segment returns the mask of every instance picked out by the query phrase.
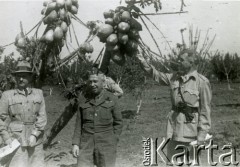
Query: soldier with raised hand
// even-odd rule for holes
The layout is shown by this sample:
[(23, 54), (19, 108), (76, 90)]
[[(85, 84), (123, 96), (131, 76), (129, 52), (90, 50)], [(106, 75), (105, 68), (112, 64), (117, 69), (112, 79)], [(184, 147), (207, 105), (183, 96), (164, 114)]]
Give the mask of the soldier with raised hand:
[(98, 167), (115, 167), (117, 145), (122, 129), (122, 117), (121, 112), (118, 107), (117, 97), (112, 94), (104, 89), (104, 75), (100, 73), (93, 73), (89, 75), (87, 84), (88, 92), (85, 96), (85, 100), (79, 102), (76, 122), (74, 134), (73, 139), (73, 156), (78, 157), (77, 166), (82, 167), (90, 167), (94, 166), (94, 164)]
[(41, 167), (45, 166), (44, 161), (44, 155), (42, 141), (44, 130), (47, 123), (47, 117), (45, 108), (45, 104), (42, 90), (33, 88), (31, 84), (34, 74), (31, 69), (30, 63), (26, 61), (19, 61), (17, 66), (17, 70), (12, 74), (15, 76), (17, 83), (17, 88), (3, 92), (2, 97), (0, 101), (0, 135), (6, 145), (11, 145), (12, 141), (16, 138), (20, 143), (20, 147), (14, 152), (9, 156), (12, 156), (6, 166), (13, 167), (30, 167), (34, 166)]
[(169, 144), (168, 143), (167, 156), (168, 160), (172, 162), (172, 156), (178, 152), (174, 149), (178, 145), (183, 145), (188, 146), (193, 141), (197, 140), (198, 144), (204, 144), (205, 138), (211, 127), (211, 115), (210, 117), (211, 110), (210, 103), (211, 105), (212, 94), (211, 87), (208, 79), (202, 75), (197, 72), (197, 55), (196, 51), (189, 49), (183, 49), (178, 56), (178, 69), (172, 73), (164, 73), (157, 70), (150, 64), (145, 59), (142, 54), (136, 55), (141, 62), (143, 68), (146, 72), (152, 76), (155, 81), (161, 84), (170, 86), (170, 92), (171, 96), (172, 108), (168, 115), (167, 130), (166, 138), (171, 140)]

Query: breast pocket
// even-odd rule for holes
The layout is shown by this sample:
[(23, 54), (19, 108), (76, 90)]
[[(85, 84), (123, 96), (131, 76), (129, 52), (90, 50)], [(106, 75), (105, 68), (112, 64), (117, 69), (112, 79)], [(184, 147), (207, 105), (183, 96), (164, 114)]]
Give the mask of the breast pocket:
[(11, 122), (9, 125), (9, 127), (10, 131), (15, 132), (21, 132), (23, 130), (23, 126), (22, 122), (19, 122), (15, 121), (17, 122)]
[(190, 89), (185, 89), (184, 92), (183, 97), (184, 95), (184, 99), (186, 102), (187, 103), (193, 107), (199, 107), (199, 92), (198, 90)]
[(106, 120), (112, 119), (112, 110), (114, 106), (114, 103), (112, 102), (107, 102), (103, 103), (100, 107), (100, 115), (102, 119), (108, 119)]
[(9, 101), (9, 110), (10, 114), (14, 116), (15, 115), (19, 115), (21, 113), (22, 109), (22, 102), (20, 100), (16, 99), (13, 99)]
[(84, 120), (92, 120), (93, 118), (93, 109), (91, 105), (89, 104), (80, 104), (80, 107), (82, 111), (82, 115)]

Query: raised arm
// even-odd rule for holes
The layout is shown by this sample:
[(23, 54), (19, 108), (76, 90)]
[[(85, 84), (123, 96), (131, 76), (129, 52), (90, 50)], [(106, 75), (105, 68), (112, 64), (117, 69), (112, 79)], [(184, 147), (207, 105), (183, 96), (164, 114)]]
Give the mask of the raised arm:
[(172, 78), (172, 74), (166, 73), (161, 72), (159, 71), (152, 65), (148, 62), (147, 61), (143, 56), (141, 52), (140, 54), (137, 54), (137, 57), (140, 62), (142, 69), (149, 75), (157, 82), (163, 85), (169, 85), (170, 83), (170, 79)]

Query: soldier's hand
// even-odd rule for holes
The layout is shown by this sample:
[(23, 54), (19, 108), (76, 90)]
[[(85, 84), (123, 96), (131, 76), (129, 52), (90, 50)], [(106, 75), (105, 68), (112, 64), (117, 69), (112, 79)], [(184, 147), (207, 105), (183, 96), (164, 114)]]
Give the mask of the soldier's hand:
[(140, 53), (139, 53), (135, 56), (141, 61), (145, 61), (145, 57), (144, 59), (143, 54), (142, 52)]
[(77, 145), (73, 145), (72, 152), (74, 157), (78, 157), (79, 155), (79, 146)]
[(205, 145), (205, 141), (201, 141), (197, 140), (197, 145)]
[(187, 105), (185, 103), (181, 102), (179, 102), (177, 106), (179, 106), (177, 107), (181, 109), (181, 110), (185, 109)]
[(35, 136), (33, 135), (31, 135), (29, 139), (29, 146), (32, 147), (36, 145), (36, 140), (37, 140)]

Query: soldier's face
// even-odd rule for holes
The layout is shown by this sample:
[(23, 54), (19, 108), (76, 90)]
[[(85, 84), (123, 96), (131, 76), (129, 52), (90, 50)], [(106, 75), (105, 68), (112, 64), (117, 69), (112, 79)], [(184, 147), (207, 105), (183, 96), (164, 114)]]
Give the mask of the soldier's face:
[(188, 56), (188, 53), (183, 53), (185, 54), (180, 55), (178, 59), (179, 66), (178, 67), (178, 71), (180, 75), (186, 75), (191, 69), (193, 65), (193, 61), (192, 57)]
[(32, 74), (26, 73), (18, 73), (18, 75), (17, 73), (15, 77), (16, 79), (18, 88), (20, 89), (24, 89), (28, 87), (30, 83), (32, 78)]
[(104, 85), (104, 81), (102, 77), (99, 75), (90, 75), (89, 77), (88, 84), (91, 92), (95, 94), (100, 94), (103, 89)]

